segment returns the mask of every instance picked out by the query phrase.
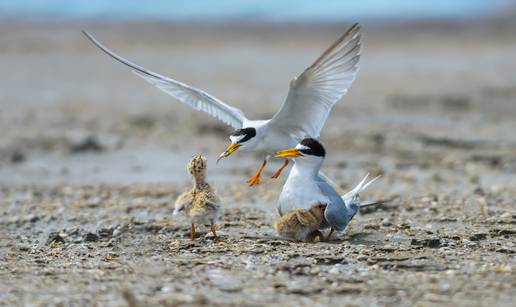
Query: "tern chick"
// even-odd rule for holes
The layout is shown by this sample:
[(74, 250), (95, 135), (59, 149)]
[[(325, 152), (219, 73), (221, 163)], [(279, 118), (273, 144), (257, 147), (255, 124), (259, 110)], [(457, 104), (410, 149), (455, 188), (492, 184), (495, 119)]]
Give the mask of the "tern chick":
[(285, 216), (302, 209), (309, 212), (314, 206), (325, 205), (324, 214), (324, 218), (319, 229), (330, 227), (330, 232), (326, 239), (329, 239), (334, 230), (344, 230), (357, 212), (361, 204), (359, 194), (373, 182), (380, 177), (378, 176), (367, 182), (368, 175), (351, 191), (342, 196), (338, 194), (336, 190), (325, 179), (320, 176), (319, 171), (326, 155), (326, 152), (322, 144), (313, 138), (305, 138), (293, 148), (282, 150), (276, 153), (274, 157), (291, 158), (294, 160), (294, 165), (281, 192), (278, 204), (278, 211), (281, 216)]
[(196, 235), (195, 224), (201, 224), (210, 225), (211, 231), (216, 239), (217, 237), (215, 223), (220, 218), (220, 200), (211, 186), (206, 180), (206, 173), (207, 159), (202, 156), (198, 155), (193, 157), (188, 163), (187, 169), (193, 180), (194, 187), (189, 191), (183, 193), (176, 199), (175, 206), (174, 215), (178, 215), (180, 212), (184, 212), (186, 216), (190, 219), (191, 225), (191, 239), (194, 240)]
[(325, 205), (319, 203), (307, 210), (305, 209), (294, 209), (281, 217), (275, 222), (274, 227), (280, 236), (286, 239), (298, 242), (312, 242), (318, 237), (321, 242), (323, 239), (323, 235), (318, 229), (323, 228)]

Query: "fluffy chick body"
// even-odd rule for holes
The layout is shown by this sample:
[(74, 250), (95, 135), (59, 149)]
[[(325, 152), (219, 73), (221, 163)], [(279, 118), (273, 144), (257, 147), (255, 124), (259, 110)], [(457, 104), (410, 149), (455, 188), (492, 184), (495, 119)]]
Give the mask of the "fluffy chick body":
[(311, 242), (317, 237), (322, 241), (322, 234), (318, 229), (323, 228), (324, 218), (324, 211), (327, 205), (321, 204), (317, 204), (308, 209), (293, 209), (279, 218), (275, 223), (274, 227), (280, 236), (289, 240)]
[(206, 158), (199, 156), (194, 156), (189, 162), (187, 167), (188, 171), (192, 176), (194, 185), (192, 189), (181, 194), (176, 200), (175, 205), (174, 215), (179, 214), (182, 210), (189, 219), (191, 223), (191, 239), (195, 239), (195, 224), (201, 224), (210, 225), (212, 233), (216, 238), (215, 224), (220, 216), (220, 200), (213, 189), (210, 184), (206, 182)]

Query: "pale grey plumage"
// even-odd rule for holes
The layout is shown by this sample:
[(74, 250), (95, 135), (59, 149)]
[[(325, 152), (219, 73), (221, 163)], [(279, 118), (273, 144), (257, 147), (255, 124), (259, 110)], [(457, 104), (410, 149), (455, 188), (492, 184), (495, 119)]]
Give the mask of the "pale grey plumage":
[(195, 88), (173, 79), (166, 77), (135, 64), (119, 56), (104, 46), (90, 34), (84, 30), (83, 32), (97, 47), (116, 60), (132, 68), (133, 72), (158, 88), (196, 110), (205, 112), (210, 115), (218, 119), (236, 129), (242, 128), (247, 119), (242, 111), (225, 103), (213, 96), (201, 90)]
[(359, 193), (366, 189), (370, 184), (377, 180), (380, 176), (374, 178), (368, 182), (366, 181), (369, 175), (368, 173), (361, 182), (353, 189), (344, 195), (339, 195), (327, 182), (321, 179), (317, 182), (321, 190), (330, 200), (330, 202), (327, 206), (325, 212), (325, 219), (332, 228), (336, 230), (341, 230), (345, 229), (360, 207), (361, 203)]
[[(310, 66), (290, 82), (290, 88), (286, 99), (279, 111), (269, 120), (248, 120), (242, 111), (201, 90), (141, 67), (121, 57), (105, 47), (90, 34), (86, 32), (83, 33), (99, 48), (114, 59), (131, 68), (134, 73), (173, 97), (196, 110), (205, 112), (236, 129), (245, 128), (254, 128), (255, 132), (253, 137), (238, 145), (239, 151), (258, 152), (264, 156), (264, 164), (272, 154), (285, 146), (293, 146), (307, 136), (318, 138), (328, 116), (335, 103), (346, 94), (357, 74), (359, 67), (361, 44), (360, 27), (356, 23), (338, 39)], [(225, 152), (220, 157), (225, 157), (230, 155)], [(256, 177), (250, 184), (257, 183)], [(258, 180), (262, 169), (257, 174)]]
[(269, 125), (298, 135), (302, 138), (308, 137), (318, 138), (331, 109), (339, 99), (343, 97), (356, 77), (359, 70), (359, 65), (361, 46), (360, 26), (356, 23), (333, 44), (310, 66), (302, 74), (291, 81), (288, 95), (286, 100), (281, 108), (270, 121)]
[[(279, 111), (272, 118), (259, 127), (268, 133), (278, 135), (284, 138), (294, 138), (289, 142), (283, 142), (281, 146), (297, 143), (303, 138), (308, 136), (318, 138), (331, 109), (336, 102), (346, 94), (359, 69), (361, 42), (360, 29), (359, 24), (355, 24), (338, 39), (310, 66), (290, 82), (290, 88), (286, 99)], [(89, 33), (84, 31), (87, 38), (108, 55), (132, 69), (134, 73), (173, 97), (196, 110), (205, 112), (231, 126), (236, 129), (245, 127), (247, 123), (251, 123), (240, 109), (231, 106), (217, 98), (203, 91), (173, 79), (164, 76), (144, 68), (118, 55), (104, 46)], [(280, 148), (273, 148), (269, 154), (271, 154)]]

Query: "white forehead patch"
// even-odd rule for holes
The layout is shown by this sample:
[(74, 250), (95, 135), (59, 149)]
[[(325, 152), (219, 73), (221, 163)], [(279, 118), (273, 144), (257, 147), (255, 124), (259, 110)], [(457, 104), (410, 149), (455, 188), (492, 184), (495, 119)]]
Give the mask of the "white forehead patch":
[(306, 150), (310, 149), (310, 148), (306, 146), (301, 144), (297, 144), (296, 147), (296, 149), (301, 150)]
[(245, 137), (245, 135), (239, 135), (237, 136), (231, 136), (229, 137), (231, 141), (231, 142), (236, 143), (237, 143)]

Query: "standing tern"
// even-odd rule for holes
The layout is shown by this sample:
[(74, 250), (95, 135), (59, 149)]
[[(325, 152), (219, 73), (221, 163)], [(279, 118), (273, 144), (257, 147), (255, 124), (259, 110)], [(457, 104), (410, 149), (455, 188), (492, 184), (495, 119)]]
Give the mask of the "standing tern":
[[(287, 146), (292, 147), (305, 137), (319, 138), (321, 130), (334, 104), (345, 95), (355, 78), (359, 69), (361, 45), (360, 25), (355, 24), (344, 33), (325, 51), (317, 59), (312, 65), (305, 69), (303, 73), (291, 80), (288, 95), (280, 110), (269, 120), (249, 120), (240, 109), (231, 106), (208, 93), (141, 67), (121, 57), (105, 47), (88, 32), (83, 32), (91, 42), (114, 59), (130, 67), (134, 73), (181, 102), (198, 111), (203, 111), (236, 129), (229, 137), (231, 143), (223, 153), (219, 156), (219, 160), (230, 155), (238, 149), (243, 152), (258, 152), (262, 154), (263, 161), (256, 174), (247, 181), (250, 186), (258, 184), (263, 170), (273, 153)], [(285, 159), (284, 164), (275, 173), (273, 178), (277, 178), (287, 165), (289, 160)]]
[[(367, 182), (368, 175), (353, 189), (344, 195), (341, 196), (326, 180), (320, 177), (319, 171), (324, 160), (326, 153), (324, 147), (316, 140), (312, 138), (305, 138), (293, 148), (278, 151), (274, 157), (287, 158), (292, 158), (294, 161), (294, 165), (286, 181), (279, 198), (278, 205), (278, 209), (280, 216), (286, 215), (293, 211), (300, 209), (313, 211), (313, 208), (322, 205), (326, 205), (324, 212), (324, 220), (320, 227), (321, 228), (331, 227), (330, 232), (326, 239), (330, 238), (334, 230), (344, 230), (362, 205), (359, 194), (380, 177), (380, 175)], [(304, 237), (314, 230), (312, 224), (310, 229), (307, 223), (303, 229)]]

